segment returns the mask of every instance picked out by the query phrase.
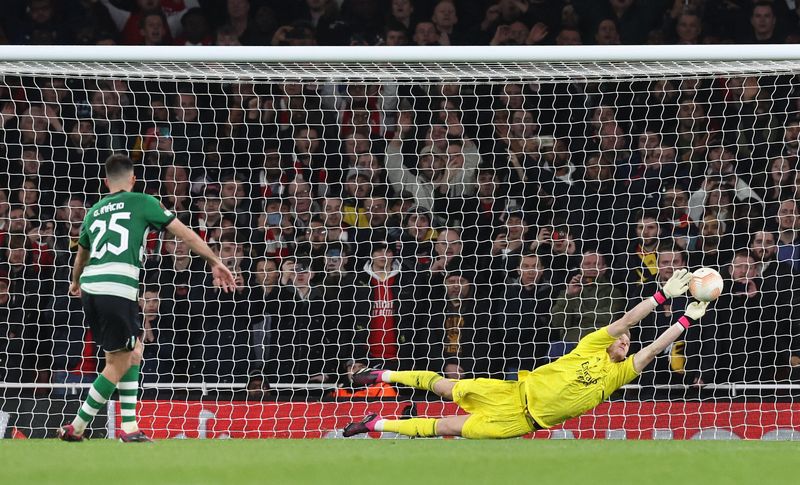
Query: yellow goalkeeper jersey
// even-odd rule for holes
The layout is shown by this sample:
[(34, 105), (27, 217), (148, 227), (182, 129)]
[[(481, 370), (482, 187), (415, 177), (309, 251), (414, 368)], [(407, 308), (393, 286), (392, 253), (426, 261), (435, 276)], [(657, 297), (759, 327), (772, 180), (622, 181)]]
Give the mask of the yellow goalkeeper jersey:
[(616, 340), (604, 327), (585, 336), (572, 352), (551, 363), (536, 369), (523, 379), (529, 413), (542, 426), (548, 428), (561, 423), (570, 418), (580, 415), (601, 403), (620, 387), (636, 378), (638, 374), (634, 368), (632, 355), (622, 362), (614, 363), (610, 359), (605, 349)]

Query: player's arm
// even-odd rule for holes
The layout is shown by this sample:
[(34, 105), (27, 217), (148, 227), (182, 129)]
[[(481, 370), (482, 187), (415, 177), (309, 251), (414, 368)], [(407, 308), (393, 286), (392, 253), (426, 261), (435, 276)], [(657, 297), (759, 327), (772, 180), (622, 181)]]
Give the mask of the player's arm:
[(78, 245), (78, 253), (77, 253), (73, 268), (71, 286), (70, 284), (69, 293), (74, 296), (80, 296), (80, 278), (86, 265), (90, 258), (90, 254), (89, 250), (81, 245)]
[(692, 302), (688, 306), (684, 314), (670, 328), (665, 331), (653, 342), (635, 354), (633, 364), (637, 373), (640, 373), (656, 356), (660, 354), (670, 345), (677, 340), (686, 329), (704, 315), (708, 302)]
[(179, 220), (175, 218), (164, 227), (177, 238), (185, 242), (190, 249), (208, 262), (211, 268), (214, 279), (214, 285), (222, 288), (226, 293), (235, 290), (236, 286), (234, 277), (230, 270), (227, 268), (202, 238)]
[(682, 269), (675, 272), (671, 278), (664, 285), (662, 290), (658, 291), (652, 296), (647, 298), (626, 313), (619, 319), (610, 324), (607, 329), (609, 335), (615, 338), (619, 337), (626, 333), (654, 310), (668, 299), (678, 296), (686, 292), (693, 274), (686, 269)]

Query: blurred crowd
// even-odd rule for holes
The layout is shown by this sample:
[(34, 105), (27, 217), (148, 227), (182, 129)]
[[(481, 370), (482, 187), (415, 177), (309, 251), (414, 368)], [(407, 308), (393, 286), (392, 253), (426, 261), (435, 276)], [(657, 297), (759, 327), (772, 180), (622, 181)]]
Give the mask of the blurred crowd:
[[(388, 389), (350, 390), (349, 375), (363, 366), (432, 369), (452, 378), (479, 376), (511, 378), (569, 352), (583, 335), (614, 320), (682, 268), (715, 267), (726, 277), (724, 293), (705, 318), (643, 373), (639, 384), (772, 383), (796, 378), (800, 363), (800, 326), (796, 312), (800, 269), (800, 103), (796, 77), (791, 74), (670, 79), (478, 84), (177, 82), (111, 79), (5, 76), (0, 89), (0, 382), (91, 382), (101, 364), (77, 299), (66, 294), (84, 213), (102, 195), (102, 163), (110, 153), (128, 153), (137, 163), (138, 190), (155, 195), (210, 244), (236, 275), (239, 287), (232, 295), (214, 289), (201, 262), (183, 244), (154, 232), (147, 238), (141, 300), (146, 382), (243, 383), (255, 394), (272, 384), (339, 383), (335, 396), (384, 396)], [(556, 41), (575, 21), (574, 40), (592, 39), (582, 26), (604, 2), (394, 2), (375, 14), (371, 2), (309, 2), (295, 2), (306, 15), (320, 3), (333, 24), (366, 29), (385, 12), (418, 27), (434, 12), (430, 35), (441, 41), (444, 29), (439, 10), (486, 4), (487, 24), (451, 31), (445, 38), (468, 40), (484, 31), (485, 42), (502, 43), (488, 26), (520, 18), (521, 43), (532, 39), (527, 29), (547, 20), (540, 42)], [(615, 39), (653, 40), (651, 24), (625, 21), (628, 9), (640, 12), (659, 4), (651, 19), (656, 29), (693, 15), (701, 25), (694, 40), (727, 39), (706, 22), (708, 12), (741, 12), (747, 32), (760, 41), (756, 11), (770, 10), (772, 28), (791, 36), (794, 10), (784, 12), (781, 26), (773, 15), (779, 4), (746, 6), (731, 2), (655, 2), (609, 1)], [(227, 19), (234, 38), (246, 39), (269, 2), (233, 0), (194, 14)], [(679, 297), (646, 319), (632, 334), (632, 351), (671, 325), (688, 302)], [(117, 12), (110, 2), (58, 2), (93, 12)], [(184, 11), (193, 2), (160, 2), (165, 22)], [(307, 29), (320, 44), (323, 33), (313, 16)], [(55, 2), (30, 0), (30, 17), (42, 3), (54, 8)], [(126, 29), (109, 36), (122, 42)], [(356, 12), (371, 21), (354, 21)]]
[(800, 40), (800, 4), (794, 0), (174, 0), (6, 0), (0, 22), (0, 43), (27, 44), (224, 45), (524, 45), (553, 44), (566, 45), (756, 43), (792, 43)]

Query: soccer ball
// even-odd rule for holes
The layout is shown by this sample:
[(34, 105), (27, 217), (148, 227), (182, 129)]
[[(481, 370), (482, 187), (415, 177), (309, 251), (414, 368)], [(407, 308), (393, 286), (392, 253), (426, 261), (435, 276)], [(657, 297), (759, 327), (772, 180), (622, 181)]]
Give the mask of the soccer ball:
[(704, 267), (693, 272), (692, 278), (689, 284), (689, 291), (696, 300), (703, 302), (710, 302), (715, 300), (720, 296), (723, 286), (723, 280), (721, 276), (715, 269)]

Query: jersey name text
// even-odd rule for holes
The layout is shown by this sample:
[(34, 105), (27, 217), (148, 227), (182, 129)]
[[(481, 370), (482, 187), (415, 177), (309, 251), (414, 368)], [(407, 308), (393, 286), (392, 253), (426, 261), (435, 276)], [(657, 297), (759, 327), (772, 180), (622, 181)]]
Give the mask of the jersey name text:
[(123, 209), (125, 205), (124, 202), (119, 202), (117, 203), (109, 203), (94, 211), (93, 215), (96, 217), (103, 214)]

